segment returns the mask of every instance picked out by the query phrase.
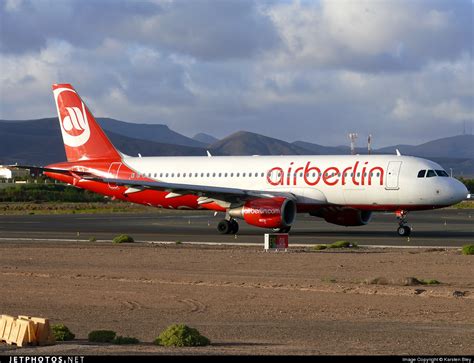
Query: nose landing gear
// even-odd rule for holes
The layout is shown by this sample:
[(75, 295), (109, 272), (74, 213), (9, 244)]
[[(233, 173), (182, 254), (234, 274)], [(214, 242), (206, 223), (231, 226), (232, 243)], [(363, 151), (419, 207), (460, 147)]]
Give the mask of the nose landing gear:
[(406, 216), (408, 212), (403, 210), (399, 210), (401, 211), (396, 211), (396, 215), (399, 222), (399, 226), (397, 229), (397, 234), (402, 237), (407, 237), (410, 235), (411, 231), (411, 227), (407, 225)]

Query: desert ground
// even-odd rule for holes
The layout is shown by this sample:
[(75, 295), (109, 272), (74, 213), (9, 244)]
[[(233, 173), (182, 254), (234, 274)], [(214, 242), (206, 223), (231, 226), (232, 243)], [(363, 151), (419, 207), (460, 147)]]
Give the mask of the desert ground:
[[(275, 355), (474, 355), (474, 256), (461, 255), (460, 249), (430, 248), (415, 249), (379, 248), (315, 251), (310, 248), (291, 248), (286, 252), (265, 252), (259, 247), (137, 243), (120, 245), (104, 242), (35, 242), (1, 241), (0, 246), (0, 314), (48, 317), (52, 324), (63, 323), (77, 336), (75, 340), (45, 347), (16, 347), (0, 343), (0, 354), (74, 354), (83, 355), (108, 354)], [(183, 323), (196, 328), (213, 342), (210, 346), (191, 348), (166, 348), (151, 344), (163, 329), (174, 323)], [(87, 343), (87, 333), (99, 329), (115, 330), (118, 335), (137, 337), (143, 344), (125, 346)], [(438, 280), (438, 285), (410, 285), (409, 277)]]

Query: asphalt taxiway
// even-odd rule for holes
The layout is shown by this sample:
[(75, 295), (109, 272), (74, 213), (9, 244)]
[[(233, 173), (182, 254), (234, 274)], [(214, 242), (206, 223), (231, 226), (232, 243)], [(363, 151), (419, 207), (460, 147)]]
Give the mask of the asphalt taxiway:
[[(238, 235), (220, 235), (216, 230), (217, 223), (222, 219), (222, 215), (214, 216), (214, 213), (205, 211), (179, 211), (153, 210), (149, 213), (143, 214), (116, 213), (112, 214), (23, 215), (8, 215), (0, 216), (0, 241), (5, 240), (48, 239), (61, 240), (110, 240), (118, 234), (125, 233), (133, 236), (136, 241), (161, 242), (208, 242), (231, 243), (263, 243), (263, 235), (266, 230), (249, 226), (241, 220)], [(408, 221), (413, 231), (409, 238), (396, 236), (397, 219), (393, 213), (374, 213), (371, 221), (367, 226), (353, 227), (343, 227), (327, 223), (321, 219), (302, 214), (298, 215), (290, 234), (290, 244), (313, 244), (330, 243), (340, 240), (355, 242), (361, 245), (408, 246), (446, 246), (457, 247), (474, 242), (474, 209), (443, 209), (439, 210), (413, 212), (408, 215)]]

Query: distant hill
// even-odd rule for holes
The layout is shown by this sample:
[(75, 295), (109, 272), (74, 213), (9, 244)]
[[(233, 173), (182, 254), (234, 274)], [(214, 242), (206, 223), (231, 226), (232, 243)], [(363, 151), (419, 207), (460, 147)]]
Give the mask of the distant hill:
[[(165, 125), (134, 124), (110, 119), (99, 119), (111, 141), (120, 151), (128, 155), (135, 156), (139, 153), (143, 156), (159, 155), (206, 155), (206, 148), (214, 155), (312, 155), (342, 155), (351, 153), (348, 146), (326, 146), (300, 141), (290, 143), (277, 139), (246, 131), (239, 131), (221, 140), (214, 141), (210, 145), (203, 142), (204, 138), (199, 137), (202, 141), (192, 139), (171, 130)], [(58, 121), (56, 117), (33, 120), (13, 121), (0, 120), (0, 164), (19, 163), (25, 164), (44, 165), (65, 160), (65, 154)], [(474, 177), (474, 135), (461, 135), (434, 140), (420, 145), (397, 145), (374, 150), (373, 154), (395, 154), (395, 149), (399, 149), (402, 154), (423, 157), (439, 163), (449, 172), (452, 167), (455, 176)], [(367, 154), (366, 148), (357, 148), (356, 153)], [(190, 141), (202, 146), (182, 145)], [(167, 135), (164, 141), (157, 141), (163, 139), (163, 135)]]
[(210, 150), (217, 155), (286, 155), (291, 154), (300, 155), (307, 154), (308, 150), (281, 140), (272, 138), (258, 134), (244, 131), (239, 131), (211, 145)]
[(377, 153), (393, 153), (397, 149), (403, 154), (424, 157), (461, 158), (474, 158), (474, 135), (460, 135), (451, 137), (434, 140), (417, 146), (405, 145), (399, 145), (387, 147), (376, 150)]
[[(43, 165), (66, 160), (66, 158), (59, 125), (57, 118), (47, 118), (43, 119), (22, 121), (10, 121), (0, 120), (0, 164), (18, 163), (25, 164)], [(135, 156), (140, 152), (142, 156), (161, 155), (166, 156), (189, 155), (206, 155), (205, 149), (197, 147), (193, 147), (163, 143), (129, 137), (104, 129), (104, 130), (116, 148), (125, 154)]]
[(311, 154), (322, 155), (339, 155), (350, 154), (350, 147), (337, 146), (333, 147), (329, 146), (324, 146), (317, 144), (301, 141), (296, 141), (291, 144), (306, 150)]
[(197, 133), (192, 139), (202, 143), (206, 145), (210, 145), (220, 140), (208, 134), (202, 133)]
[(118, 134), (137, 139), (149, 140), (154, 142), (171, 144), (198, 147), (205, 147), (207, 144), (187, 137), (169, 129), (168, 126), (161, 124), (130, 123), (109, 118), (97, 118), (97, 120), (103, 129), (111, 131)]

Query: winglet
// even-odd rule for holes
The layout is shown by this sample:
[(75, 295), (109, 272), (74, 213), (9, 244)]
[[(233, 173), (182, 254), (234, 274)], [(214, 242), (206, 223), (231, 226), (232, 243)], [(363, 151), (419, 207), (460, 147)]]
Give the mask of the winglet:
[(208, 157), (212, 157), (211, 152), (210, 154), (209, 150), (206, 150), (207, 154)]
[(396, 151), (397, 156), (401, 156), (401, 154), (399, 150), (397, 148)]

